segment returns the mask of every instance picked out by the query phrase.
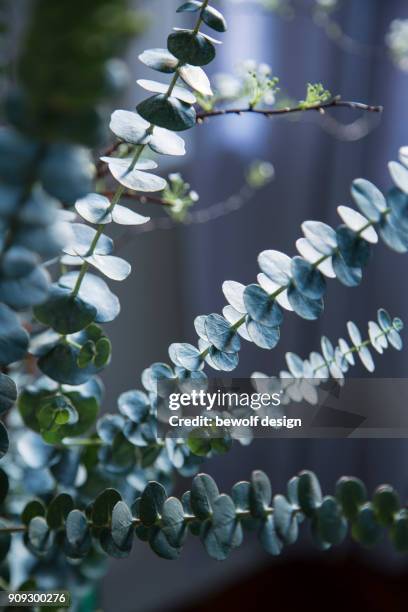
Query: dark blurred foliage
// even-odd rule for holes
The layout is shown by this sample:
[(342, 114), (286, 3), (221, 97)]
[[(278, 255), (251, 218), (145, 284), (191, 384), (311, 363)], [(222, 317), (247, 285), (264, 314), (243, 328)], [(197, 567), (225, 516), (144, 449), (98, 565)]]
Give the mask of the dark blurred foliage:
[(99, 143), (106, 130), (105, 122), (101, 119), (100, 102), (122, 90), (127, 81), (127, 71), (121, 61), (113, 58), (122, 53), (127, 41), (144, 27), (139, 14), (129, 10), (127, 0), (60, 0), (54, 3), (47, 0), (35, 0), (23, 42), (21, 55), (18, 61), (17, 76), (21, 89), (12, 93), (6, 102), (8, 118), (21, 130), (33, 136), (49, 140), (69, 140), (92, 146)]

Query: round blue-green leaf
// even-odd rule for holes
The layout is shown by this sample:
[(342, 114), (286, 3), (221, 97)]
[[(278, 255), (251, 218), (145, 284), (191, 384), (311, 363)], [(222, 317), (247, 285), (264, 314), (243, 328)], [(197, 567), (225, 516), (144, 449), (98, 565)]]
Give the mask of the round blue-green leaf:
[(288, 367), (291, 374), (294, 378), (300, 379), (304, 377), (304, 362), (299, 356), (292, 352), (288, 352), (285, 356)]
[(301, 317), (307, 320), (316, 320), (321, 314), (324, 307), (323, 301), (321, 298), (316, 300), (308, 298), (292, 285), (287, 290), (288, 299), (294, 311)]
[(316, 512), (317, 530), (322, 541), (330, 544), (337, 545), (343, 541), (347, 533), (347, 522), (343, 516), (342, 517), (341, 509), (335, 498), (327, 495), (323, 500)]
[(141, 116), (133, 112), (125, 110), (116, 110), (112, 113), (109, 127), (116, 136), (122, 140), (130, 144), (147, 144), (150, 140), (150, 134), (145, 134), (150, 126), (149, 122), (145, 121)]
[(23, 246), (31, 250), (44, 257), (54, 257), (60, 254), (61, 249), (72, 239), (72, 231), (67, 222), (63, 221), (52, 224), (47, 227), (36, 227), (21, 225), (15, 236), (15, 244)]
[(232, 548), (234, 545), (234, 538), (237, 525), (236, 510), (233, 501), (229, 495), (222, 494), (214, 499), (212, 506), (213, 510), (212, 515), (212, 525), (215, 537), (220, 545), (227, 550)]
[(158, 362), (151, 365), (150, 368), (145, 369), (142, 374), (142, 384), (147, 390), (157, 394), (158, 390), (158, 383), (165, 383), (166, 381), (170, 381), (170, 385), (175, 378), (174, 373), (171, 367), (163, 363)]
[(402, 331), (404, 328), (404, 324), (402, 320), (398, 317), (394, 317), (392, 323), (393, 329), (398, 332)]
[(408, 509), (402, 509), (395, 515), (393, 524), (390, 531), (390, 536), (393, 543), (397, 551), (402, 552), (408, 552)]
[(149, 414), (150, 408), (150, 401), (146, 394), (141, 391), (135, 390), (131, 390), (121, 394), (118, 399), (118, 403), (119, 411), (130, 419), (135, 423), (139, 423)]
[(154, 525), (161, 515), (164, 503), (167, 497), (166, 492), (163, 486), (157, 482), (153, 481), (148, 483), (141, 496), (140, 501), (140, 518), (143, 524), (148, 527)]
[(354, 322), (350, 321), (347, 324), (347, 330), (348, 332), (353, 345), (358, 346), (360, 346), (362, 339), (361, 334), (358, 328)]
[[(63, 248), (63, 252), (69, 255), (76, 256), (76, 255), (83, 256), (87, 255), (96, 236), (96, 230), (84, 224), (76, 223), (72, 223), (71, 227), (73, 231), (73, 240)], [(113, 240), (104, 234), (99, 237), (93, 251), (97, 254), (104, 254), (106, 255), (112, 253), (113, 249)]]
[(175, 131), (183, 131), (189, 129), (195, 125), (196, 119), (196, 113), (194, 107), (171, 96), (167, 97), (163, 94), (158, 94), (143, 101), (137, 106), (137, 110), (142, 117), (151, 123), (160, 127)]
[(279, 555), (283, 547), (282, 541), (280, 539), (277, 533), (274, 518), (273, 516), (269, 515), (262, 522), (258, 534), (259, 539), (262, 546), (265, 551), (270, 554), (274, 556)]
[(54, 497), (51, 501), (48, 506), (46, 516), (47, 523), (50, 529), (58, 529), (64, 526), (65, 521), (69, 513), (73, 510), (74, 504), (73, 498), (69, 494), (65, 493), (61, 493)]
[(378, 322), (381, 328), (384, 332), (388, 331), (392, 326), (392, 320), (389, 314), (385, 309), (382, 308), (377, 311), (377, 314)]
[(358, 354), (360, 359), (365, 367), (369, 372), (373, 372), (375, 369), (375, 365), (371, 354), (367, 346), (364, 346), (359, 349)]
[(21, 325), (17, 316), (13, 311), (4, 304), (0, 304), (0, 363), (6, 365), (23, 358), (28, 348), (29, 337), (26, 331)]
[(78, 296), (73, 296), (70, 290), (64, 288), (54, 284), (50, 289), (47, 301), (40, 305), (34, 308), (34, 316), (42, 323), (49, 326), (62, 335), (71, 334), (87, 327), (96, 318), (96, 310), (94, 306), (84, 301)]
[(133, 538), (133, 516), (127, 504), (122, 501), (118, 501), (115, 505), (113, 509), (111, 521), (112, 526), (111, 527), (112, 539), (118, 548), (128, 550), (131, 546)]
[(302, 224), (302, 230), (305, 236), (310, 243), (317, 251), (323, 255), (331, 255), (333, 251), (337, 246), (337, 240), (335, 231), (331, 227), (324, 223), (317, 221), (307, 221)]
[(379, 233), (384, 242), (394, 251), (400, 253), (405, 253), (408, 249), (408, 240), (405, 234), (405, 229), (397, 226), (398, 219), (394, 217), (393, 213), (391, 213), (381, 220), (379, 227)]
[(291, 278), (291, 258), (285, 254), (274, 250), (268, 250), (260, 253), (258, 257), (258, 262), (261, 270), (274, 282), (281, 286), (286, 286), (289, 282)]
[(63, 384), (72, 385), (80, 385), (88, 381), (88, 379), (99, 371), (102, 367), (97, 367), (95, 363), (90, 363), (84, 367), (78, 366), (79, 348), (63, 342), (60, 342), (40, 357), (38, 361), (38, 366), (45, 375)]
[(361, 506), (367, 501), (367, 491), (363, 482), (359, 478), (343, 476), (338, 481), (336, 485), (336, 490), (335, 492), (336, 498), (341, 505), (344, 516), (350, 520), (354, 520), (358, 512), (360, 506)]
[(383, 526), (391, 526), (394, 520), (394, 516), (399, 510), (401, 505), (399, 495), (393, 487), (389, 485), (381, 485), (375, 490), (372, 501), (375, 513), (376, 513), (377, 519)]
[(79, 351), (78, 358), (77, 362), (79, 367), (85, 367), (94, 360), (95, 354), (95, 344), (92, 340), (88, 340), (81, 348)]
[(391, 176), (396, 186), (402, 191), (406, 194), (408, 194), (408, 169), (399, 163), (392, 160), (388, 165)]
[(245, 306), (248, 313), (252, 319), (263, 325), (271, 327), (276, 327), (280, 325), (283, 319), (283, 315), (282, 310), (275, 300), (269, 296), (267, 292), (258, 285), (252, 284), (245, 288), (243, 296)]
[(52, 539), (50, 531), (45, 518), (39, 516), (35, 516), (30, 522), (28, 526), (28, 531), (27, 536), (30, 544), (35, 553), (40, 554), (45, 554), (52, 544)]
[(25, 277), (30, 274), (39, 263), (39, 259), (36, 254), (22, 246), (11, 246), (3, 255), (1, 265), (1, 275), (9, 279), (13, 279)]
[(102, 441), (109, 445), (113, 443), (117, 433), (121, 431), (124, 425), (125, 421), (121, 415), (115, 414), (106, 414), (99, 418), (97, 422), (96, 429), (98, 435)]
[(298, 523), (296, 513), (296, 507), (291, 504), (283, 495), (274, 495), (274, 520), (277, 532), (280, 538), (287, 544), (293, 543), (297, 540), (298, 534)]
[(65, 203), (71, 203), (83, 197), (92, 191), (92, 185), (95, 169), (88, 151), (82, 147), (62, 143), (50, 144), (47, 150), (47, 155), (40, 165), (39, 172), (39, 177), (45, 190), (51, 195)]
[[(143, 79), (140, 79), (136, 82), (139, 86), (148, 91), (154, 93), (166, 94), (169, 88), (169, 84), (162, 83), (155, 81)], [(175, 86), (172, 90), (171, 95), (176, 98), (188, 104), (196, 104), (196, 98), (190, 91), (183, 87)]]
[(168, 50), (183, 63), (187, 63), (196, 66), (202, 66), (211, 62), (215, 57), (215, 49), (212, 43), (204, 36), (200, 33), (195, 33), (191, 31), (178, 31), (173, 33), (168, 37), (167, 44)]
[[(78, 297), (95, 308), (96, 308), (96, 314), (95, 321), (99, 323), (104, 323), (112, 321), (116, 318), (120, 311), (120, 304), (118, 298), (110, 290), (104, 280), (90, 273), (86, 273), (83, 279), (78, 293)], [(78, 278), (79, 272), (70, 272), (59, 278), (59, 284), (71, 290), (74, 288)]]
[(115, 489), (109, 488), (101, 492), (96, 498), (92, 506), (91, 516), (93, 525), (99, 527), (107, 526), (111, 521), (113, 510), (117, 503), (121, 501), (121, 494)]
[(321, 341), (321, 347), (323, 355), (326, 361), (329, 362), (333, 359), (334, 355), (334, 349), (333, 345), (329, 339), (325, 336), (322, 336)]
[(378, 242), (378, 237), (376, 232), (371, 223), (371, 226), (365, 217), (357, 211), (346, 206), (339, 206), (337, 209), (339, 215), (349, 229), (359, 234), (366, 241), (374, 244)]
[(209, 429), (205, 428), (196, 428), (191, 430), (188, 434), (187, 442), (188, 448), (194, 455), (201, 457), (206, 457), (211, 452), (212, 446), (212, 441)]
[(199, 350), (191, 344), (183, 343), (172, 343), (169, 348), (169, 354), (170, 358), (175, 365), (179, 366), (191, 371), (199, 370), (202, 366), (203, 361)]
[(173, 73), (178, 65), (178, 61), (176, 57), (170, 53), (167, 49), (155, 48), (153, 49), (146, 50), (141, 54), (139, 55), (139, 59), (142, 63), (151, 68), (157, 71), (164, 73)]
[(238, 352), (234, 353), (221, 351), (214, 347), (210, 347), (209, 352), (206, 358), (207, 364), (215, 369), (225, 371), (230, 371), (234, 370), (237, 366), (239, 361), (239, 356)]
[(69, 544), (74, 548), (82, 548), (84, 544), (89, 538), (89, 528), (87, 518), (84, 512), (76, 509), (70, 511), (66, 519), (66, 537)]
[(369, 243), (354, 232), (344, 225), (340, 225), (336, 231), (338, 243), (338, 247), (345, 262), (350, 268), (358, 268), (366, 266), (369, 260), (371, 253), (371, 247)]
[(128, 208), (118, 204), (116, 204), (112, 212), (112, 220), (116, 223), (122, 225), (139, 225), (144, 224), (150, 221), (150, 217), (143, 216)]
[(38, 152), (39, 143), (26, 138), (13, 129), (2, 127), (0, 134), (0, 178), (7, 183), (19, 185), (29, 181), (32, 170), (33, 163)]
[(44, 517), (46, 513), (45, 507), (42, 501), (36, 499), (32, 499), (25, 505), (21, 513), (21, 520), (23, 524), (28, 525), (33, 518), (37, 516), (41, 516)]
[(378, 353), (382, 354), (384, 349), (386, 349), (388, 345), (387, 337), (376, 322), (370, 321), (368, 325), (369, 334), (369, 338), (372, 346)]
[(176, 367), (175, 369), (176, 371), (178, 386), (181, 392), (187, 393), (191, 393), (192, 390), (201, 390), (201, 389), (205, 391), (208, 387), (208, 378), (205, 372), (201, 370), (195, 371), (189, 371), (184, 368)]
[(224, 281), (222, 288), (225, 297), (231, 306), (239, 313), (246, 313), (246, 307), (244, 301), (244, 297), (245, 285), (234, 281)]
[(270, 327), (249, 319), (246, 324), (247, 331), (250, 338), (255, 344), (261, 348), (269, 349), (273, 349), (278, 343), (280, 338), (280, 331), (279, 327)]
[(342, 338), (340, 338), (338, 342), (341, 353), (348, 363), (349, 364), (353, 366), (355, 363), (353, 355), (347, 342)]
[(110, 202), (108, 198), (96, 193), (91, 193), (86, 196), (78, 200), (75, 205), (75, 209), (82, 218), (92, 224), (109, 224), (112, 220), (112, 216), (110, 212), (108, 212), (110, 206)]
[(258, 518), (262, 518), (266, 515), (266, 511), (270, 505), (272, 497), (272, 490), (270, 481), (268, 477), (264, 472), (259, 470), (252, 472), (250, 484), (250, 497), (249, 495), (251, 515)]
[(166, 559), (171, 560), (177, 559), (180, 555), (181, 549), (171, 546), (163, 530), (158, 528), (154, 528), (150, 530), (149, 539), (149, 543), (152, 549), (156, 554), (162, 558)]
[(231, 496), (236, 508), (240, 512), (245, 512), (249, 511), (250, 507), (250, 498), (249, 500), (250, 492), (250, 483), (246, 481), (242, 481), (235, 483), (231, 490)]
[(127, 540), (123, 540), (122, 546), (118, 547), (112, 536), (111, 529), (105, 527), (100, 530), (98, 534), (99, 542), (102, 549), (107, 555), (116, 559), (120, 559), (128, 557), (131, 551), (133, 538), (133, 531), (129, 531), (129, 536)]
[(353, 523), (352, 528), (352, 535), (354, 539), (363, 545), (369, 547), (374, 546), (381, 539), (383, 531), (381, 526), (378, 522), (376, 516), (373, 506), (369, 501), (360, 507)]
[(208, 474), (199, 474), (193, 478), (190, 498), (191, 506), (195, 515), (201, 520), (205, 520), (211, 516), (213, 504), (215, 500), (219, 495), (219, 490), (214, 480)]
[(360, 210), (366, 218), (377, 223), (380, 219), (381, 215), (387, 207), (387, 204), (384, 196), (376, 186), (368, 180), (359, 178), (361, 179), (356, 179), (352, 182), (351, 193), (354, 200)]
[(146, 192), (162, 191), (166, 186), (166, 181), (160, 177), (144, 171), (144, 168), (153, 168), (157, 165), (149, 162), (138, 162), (135, 167), (131, 169), (133, 158), (124, 158), (102, 157), (101, 160), (108, 163), (109, 169), (114, 178), (124, 186), (132, 190)]
[(398, 221), (399, 226), (404, 230), (408, 230), (408, 196), (399, 189), (397, 187), (393, 187), (387, 194), (387, 204), (390, 209), (391, 207), (391, 215), (387, 215), (388, 219), (390, 217)]
[(292, 260), (292, 271), (293, 281), (299, 291), (305, 296), (313, 300), (321, 298), (324, 294), (326, 289), (326, 282), (324, 277), (320, 271), (313, 265), (301, 257), (295, 256)]
[(149, 146), (154, 152), (165, 155), (177, 156), (181, 156), (185, 155), (185, 142), (181, 137), (167, 129), (158, 127), (155, 127), (149, 142)]
[(222, 311), (223, 315), (232, 326), (235, 326), (240, 337), (248, 341), (251, 341), (251, 339), (246, 328), (245, 322), (251, 319), (248, 316), (237, 311), (230, 305), (225, 305)]
[(341, 253), (338, 252), (333, 255), (332, 260), (333, 269), (339, 281), (346, 286), (350, 287), (354, 287), (359, 285), (362, 279), (362, 272), (361, 268), (357, 267), (354, 268), (347, 265)]
[(186, 532), (186, 524), (184, 518), (184, 511), (182, 503), (176, 497), (170, 497), (165, 502), (162, 509), (162, 529), (170, 545), (177, 548), (181, 546), (185, 538)]
[(227, 320), (219, 314), (212, 314), (207, 316), (204, 323), (206, 334), (210, 343), (217, 349), (225, 353), (235, 353), (240, 350), (240, 340), (235, 330), (233, 330)]
[(27, 276), (14, 279), (0, 281), (0, 301), (4, 302), (14, 309), (21, 310), (42, 303), (47, 297), (50, 278), (48, 273), (43, 267), (37, 267), (30, 272)]
[(204, 23), (214, 30), (220, 32), (225, 32), (227, 29), (227, 24), (225, 19), (220, 11), (211, 6), (207, 6), (204, 10), (202, 15)]
[(194, 66), (187, 64), (183, 64), (179, 69), (179, 75), (183, 81), (193, 89), (199, 93), (204, 96), (213, 96), (213, 91), (212, 91), (210, 82), (206, 74), (203, 69), (198, 66)]
[(98, 270), (108, 278), (117, 281), (123, 281), (131, 274), (131, 265), (125, 260), (119, 257), (110, 255), (101, 255), (95, 254), (85, 258), (87, 262)]
[(316, 509), (321, 505), (322, 499), (322, 495), (319, 482), (315, 474), (309, 471), (303, 471), (299, 474), (299, 478), (297, 482), (297, 490), (299, 505), (302, 511), (306, 516), (311, 517), (313, 516)]
[(393, 328), (392, 328), (388, 331), (387, 336), (387, 338), (392, 347), (393, 346), (396, 350), (401, 350), (403, 346), (403, 343), (401, 337), (397, 331)]

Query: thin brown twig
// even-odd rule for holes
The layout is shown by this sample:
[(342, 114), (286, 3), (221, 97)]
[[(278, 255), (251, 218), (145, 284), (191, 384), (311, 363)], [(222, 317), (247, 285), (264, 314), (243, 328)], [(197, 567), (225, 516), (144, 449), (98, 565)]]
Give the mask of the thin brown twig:
[(249, 113), (261, 115), (268, 117), (291, 114), (294, 113), (312, 111), (323, 112), (327, 109), (332, 108), (337, 108), (341, 107), (368, 112), (380, 113), (384, 110), (382, 106), (374, 106), (352, 101), (344, 101), (336, 97), (327, 102), (323, 102), (312, 106), (306, 106), (300, 105), (293, 107), (285, 107), (277, 109), (261, 109), (249, 107), (237, 108), (215, 109), (211, 111), (205, 111), (197, 113), (197, 121), (202, 122), (207, 119), (217, 116), (234, 115), (240, 115), (245, 113)]
[[(259, 115), (266, 117), (283, 116), (295, 113), (302, 113), (310, 111), (316, 111), (322, 114), (328, 109), (341, 107), (365, 112), (376, 113), (380, 113), (384, 110), (382, 106), (375, 106), (353, 101), (343, 101), (337, 96), (327, 102), (325, 102), (312, 106), (306, 107), (302, 105), (298, 105), (293, 107), (285, 107), (277, 109), (261, 109), (249, 107), (237, 108), (215, 109), (211, 111), (203, 111), (197, 113), (197, 123), (203, 123), (206, 119), (218, 116), (237, 115), (248, 113)], [(104, 151), (103, 156), (108, 156), (115, 152), (124, 141), (117, 141)], [(97, 177), (101, 179), (107, 172), (107, 165), (100, 161), (97, 166)]]

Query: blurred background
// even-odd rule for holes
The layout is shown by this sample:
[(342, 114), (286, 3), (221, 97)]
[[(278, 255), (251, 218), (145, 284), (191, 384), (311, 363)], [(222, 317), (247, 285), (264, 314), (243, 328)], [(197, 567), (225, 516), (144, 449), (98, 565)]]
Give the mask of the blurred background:
[[(306, 82), (321, 82), (333, 94), (341, 94), (344, 99), (384, 105), (383, 116), (359, 118), (359, 114), (348, 109), (330, 111), (335, 123), (312, 112), (290, 120), (243, 115), (212, 118), (188, 135), (188, 155), (161, 167), (162, 172), (180, 172), (201, 198), (195, 210), (202, 211), (233, 196), (244, 186), (247, 166), (256, 158), (273, 164), (274, 179), (236, 210), (203, 223), (194, 223), (134, 235), (123, 242), (121, 254), (133, 264), (131, 279), (116, 288), (122, 304), (122, 314), (109, 328), (115, 358), (106, 376), (107, 392), (104, 409), (114, 412), (117, 397), (122, 391), (138, 387), (141, 371), (154, 361), (166, 361), (168, 344), (175, 341), (194, 341), (194, 316), (221, 311), (224, 301), (220, 286), (226, 278), (249, 284), (257, 275), (257, 253), (271, 247), (293, 256), (302, 221), (310, 218), (337, 225), (336, 206), (350, 203), (350, 182), (361, 175), (385, 189), (390, 185), (386, 162), (396, 158), (400, 146), (408, 143), (408, 66), (390, 51), (390, 24), (396, 19), (408, 19), (407, 0), (366, 0), (242, 1), (224, 0), (216, 3), (227, 17), (229, 26), (211, 73), (232, 73), (244, 59), (267, 63), (280, 81), (282, 95), (298, 100), (305, 98)], [(113, 561), (103, 585), (103, 609), (119, 612), (160, 612), (238, 609), (267, 597), (268, 605), (283, 605), (292, 610), (308, 602), (316, 609), (344, 609), (351, 593), (360, 610), (406, 610), (403, 585), (408, 576), (407, 565), (386, 545), (366, 554), (349, 543), (328, 554), (315, 551), (306, 533), (300, 543), (277, 560), (266, 557), (252, 538), (223, 564), (210, 559), (197, 541), (190, 539), (177, 563), (160, 560), (145, 546), (136, 546), (129, 560)], [(301, 468), (316, 470), (328, 494), (341, 474), (352, 474), (363, 478), (370, 489), (384, 481), (392, 482), (405, 498), (408, 492), (405, 468), (408, 457), (407, 440), (256, 440), (248, 449), (236, 444), (228, 455), (205, 463), (205, 470), (216, 478), (222, 490), (228, 490), (236, 480), (247, 478), (254, 467), (265, 470), (270, 476), (276, 493), (282, 490), (286, 481)], [(275, 375), (283, 366), (284, 353), (289, 350), (304, 355), (317, 348), (322, 333), (334, 339), (344, 334), (346, 322), (352, 317), (364, 330), (379, 306), (404, 319), (408, 304), (406, 284), (406, 259), (379, 244), (359, 288), (348, 289), (333, 281), (329, 289), (324, 316), (310, 323), (288, 313), (281, 328), (282, 339), (275, 351), (263, 351), (248, 343), (241, 352), (237, 377), (247, 377), (255, 370)], [(143, 94), (135, 79), (153, 77), (136, 57), (144, 48), (163, 47), (172, 26), (185, 26), (186, 14), (176, 15), (177, 0), (146, 0), (133, 3), (149, 16), (147, 30), (129, 49), (128, 60), (133, 80), (118, 107), (132, 110)], [(408, 373), (405, 355), (390, 351), (378, 361), (377, 377), (405, 377)], [(136, 204), (136, 209), (157, 219), (166, 215), (158, 206)], [(189, 484), (180, 480), (178, 490), (184, 491)], [(344, 129), (336, 123), (353, 123), (353, 127)], [(364, 375), (357, 366), (352, 375)]]

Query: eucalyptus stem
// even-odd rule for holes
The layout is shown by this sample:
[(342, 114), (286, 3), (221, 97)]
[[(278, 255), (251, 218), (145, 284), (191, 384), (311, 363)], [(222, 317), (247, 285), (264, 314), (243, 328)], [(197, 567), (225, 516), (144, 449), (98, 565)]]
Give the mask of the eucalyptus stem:
[(248, 113), (270, 117), (312, 111), (324, 112), (327, 109), (340, 107), (374, 113), (380, 113), (384, 110), (382, 106), (376, 106), (358, 102), (341, 100), (338, 96), (327, 102), (321, 102), (310, 106), (298, 105), (291, 107), (260, 109), (253, 106), (221, 109), (215, 109), (208, 111), (204, 111), (197, 113), (197, 121), (202, 122), (206, 119), (219, 116), (234, 115), (240, 115)]
[[(357, 346), (352, 346), (349, 350), (342, 354), (343, 358), (358, 351), (364, 347), (373, 346), (373, 345), (370, 339), (366, 339)], [(313, 370), (313, 374), (315, 374), (321, 369), (325, 367), (329, 367), (335, 362), (335, 358), (319, 366)], [(382, 332), (376, 336), (376, 340), (387, 335), (387, 332)]]
[[(71, 294), (76, 297), (79, 291), (86, 273), (89, 267), (88, 262), (84, 261), (83, 262), (76, 282)], [(119, 202), (125, 191), (125, 186), (119, 185), (112, 197), (111, 203), (106, 214), (110, 214)], [(127, 173), (132, 171), (136, 165), (147, 145), (148, 144), (140, 144), (136, 146), (132, 161), (127, 169)], [(96, 233), (86, 256), (89, 257), (94, 254), (97, 244), (104, 230), (104, 224), (98, 224)], [(184, 64), (180, 61), (176, 65), (175, 73), (170, 83), (165, 96), (169, 98), (173, 90), (179, 77), (179, 67)], [(197, 34), (202, 23), (204, 10), (208, 4), (209, 0), (205, 0), (201, 9), (194, 31)], [(151, 122), (146, 131), (146, 135), (152, 134), (155, 126)], [(111, 148), (112, 153), (116, 148)]]

